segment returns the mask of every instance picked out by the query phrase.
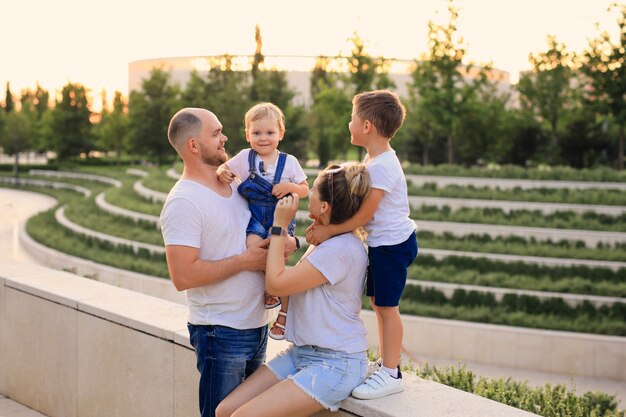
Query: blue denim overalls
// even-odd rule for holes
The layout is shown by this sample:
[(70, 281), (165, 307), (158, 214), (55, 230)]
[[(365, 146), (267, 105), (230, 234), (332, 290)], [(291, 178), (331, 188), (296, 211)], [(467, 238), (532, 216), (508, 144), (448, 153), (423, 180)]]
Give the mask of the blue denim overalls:
[[(274, 210), (278, 200), (272, 193), (272, 189), (274, 185), (279, 183), (285, 166), (287, 154), (280, 152), (277, 162), (273, 183), (271, 183), (256, 172), (255, 159), (257, 152), (250, 148), (248, 160), (249, 164), (249, 177), (238, 186), (238, 192), (248, 200), (249, 208), (251, 212), (251, 218), (246, 231), (247, 234), (254, 234), (264, 238), (269, 237), (269, 230), (273, 224)], [(293, 219), (288, 228), (289, 235), (294, 236), (295, 230), (295, 219)]]

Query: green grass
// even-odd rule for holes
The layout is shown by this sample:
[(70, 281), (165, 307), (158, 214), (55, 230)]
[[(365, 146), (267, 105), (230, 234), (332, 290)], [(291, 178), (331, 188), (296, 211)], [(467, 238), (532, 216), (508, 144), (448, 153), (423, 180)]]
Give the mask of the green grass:
[(621, 190), (613, 190), (595, 189), (583, 190), (562, 188), (558, 189), (542, 188), (525, 190), (518, 187), (511, 189), (495, 189), (483, 187), (449, 185), (440, 188), (434, 183), (427, 183), (420, 187), (415, 186), (408, 182), (408, 194), (414, 196), (456, 198), (490, 200), (523, 201), (546, 203), (580, 204), (601, 205), (626, 205), (626, 193)]
[(626, 213), (618, 216), (612, 216), (588, 212), (581, 214), (566, 211), (562, 211), (551, 214), (543, 214), (539, 211), (517, 210), (506, 213), (502, 209), (490, 208), (462, 208), (453, 212), (447, 205), (442, 208), (434, 206), (423, 206), (419, 210), (411, 209), (410, 218), (417, 220), (419, 225), (419, 220), (487, 224), (513, 226), (587, 230), (619, 232), (626, 232)]
[(517, 289), (615, 297), (626, 297), (626, 267), (616, 272), (605, 268), (573, 267), (552, 267), (518, 262), (512, 263), (498, 262), (485, 259), (476, 259), (452, 256), (438, 261), (433, 256), (420, 255), (410, 268), (408, 275), (410, 279), (460, 284)]
[(125, 182), (122, 188), (111, 188), (106, 191), (105, 199), (108, 203), (125, 209), (139, 212), (156, 216), (160, 215), (162, 208), (162, 203), (151, 202), (138, 195), (132, 188), (134, 181), (130, 183)]
[(460, 165), (451, 165), (447, 164), (435, 165), (429, 165), (411, 164), (404, 168), (406, 174), (445, 176), (479, 177), (494, 178), (527, 179), (550, 180), (581, 181), (593, 181), (626, 182), (626, 171), (620, 171), (608, 168), (584, 169), (577, 169), (561, 166), (556, 166), (552, 167), (546, 166), (528, 169), (512, 165), (492, 165), (485, 167), (473, 167), (467, 168)]
[(56, 223), (53, 209), (30, 219), (27, 224), (27, 231), (35, 240), (44, 245), (67, 254), (94, 261), (94, 262), (158, 277), (169, 278), (165, 256), (151, 255), (144, 251), (134, 252), (129, 248), (125, 248), (77, 235)]
[[(455, 290), (453, 296), (449, 299), (439, 290), (412, 285), (406, 285), (400, 303), (401, 313), (410, 315), (511, 326), (622, 336), (626, 336), (626, 303), (616, 303), (610, 306), (594, 307), (590, 302), (583, 302), (572, 308), (559, 298), (553, 298), (542, 300), (532, 296), (507, 294), (498, 302), (493, 294), (459, 289)], [(368, 297), (363, 297), (364, 308), (372, 309)]]
[(152, 169), (148, 170), (149, 175), (141, 180), (144, 186), (152, 190), (157, 191), (164, 193), (168, 193), (173, 186), (176, 182), (176, 180), (167, 176), (165, 167), (160, 169)]
[(438, 234), (418, 230), (418, 240), (421, 248), (439, 249), (487, 253), (508, 254), (526, 256), (565, 258), (626, 262), (626, 243), (610, 245), (606, 244), (600, 244), (595, 247), (587, 247), (584, 242), (563, 240), (559, 241), (539, 241), (533, 238), (529, 239), (513, 236), (493, 238), (487, 235), (478, 235), (474, 234), (462, 236), (456, 236), (450, 233)]
[(73, 204), (68, 206), (65, 211), (66, 217), (73, 222), (82, 226), (102, 233), (136, 241), (156, 245), (163, 246), (163, 241), (161, 233), (153, 223), (141, 222), (136, 223), (131, 219), (109, 214), (99, 209), (92, 199), (79, 204)]
[(515, 381), (510, 378), (489, 379), (475, 374), (463, 366), (438, 367), (427, 365), (418, 369), (406, 365), (403, 370), (414, 373), (420, 377), (462, 390), (523, 410), (547, 417), (624, 417), (624, 411), (619, 410), (616, 396), (598, 392), (586, 392), (581, 395), (576, 393), (575, 388), (569, 388), (563, 384), (547, 384), (542, 387), (532, 387), (526, 382)]

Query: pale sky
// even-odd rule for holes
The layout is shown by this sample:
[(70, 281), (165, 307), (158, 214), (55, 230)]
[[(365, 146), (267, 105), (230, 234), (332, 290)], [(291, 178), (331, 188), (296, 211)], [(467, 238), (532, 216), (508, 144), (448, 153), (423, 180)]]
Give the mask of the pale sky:
[[(0, 101), (4, 101), (6, 81), (10, 81), (13, 94), (17, 96), (22, 88), (34, 88), (37, 81), (52, 92), (70, 81), (81, 83), (97, 94), (105, 87), (111, 96), (115, 89), (127, 94), (128, 63), (138, 60), (165, 57), (255, 53), (254, 26), (260, 24), (264, 55), (349, 55), (351, 47), (348, 40), (356, 30), (366, 43), (366, 51), (372, 55), (404, 59), (416, 59), (427, 50), (427, 21), (445, 22), (448, 17), (445, 0), (267, 0), (263, 1), (241, 0), (110, 0), (104, 1), (82, 0), (0, 0)], [(616, 37), (618, 10), (606, 11), (612, 0), (458, 0), (454, 3), (461, 10), (457, 33), (463, 37), (468, 59), (479, 64), (491, 61), (496, 68), (508, 71), (513, 82), (517, 81), (519, 71), (529, 69), (528, 53), (546, 50), (546, 35), (553, 34), (571, 50), (581, 52), (588, 44), (588, 39), (597, 36), (596, 23)]]

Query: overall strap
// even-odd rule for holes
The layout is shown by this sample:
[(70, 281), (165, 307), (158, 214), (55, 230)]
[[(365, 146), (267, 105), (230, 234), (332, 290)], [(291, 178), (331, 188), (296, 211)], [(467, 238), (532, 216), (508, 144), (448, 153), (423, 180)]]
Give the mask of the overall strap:
[(276, 184), (280, 183), (280, 181), (284, 169), (287, 156), (287, 154), (280, 151), (278, 159), (274, 178), (273, 182)]
[(249, 172), (252, 173), (256, 171), (255, 162), (255, 158), (257, 154), (255, 150), (251, 148), (248, 156), (249, 168)]

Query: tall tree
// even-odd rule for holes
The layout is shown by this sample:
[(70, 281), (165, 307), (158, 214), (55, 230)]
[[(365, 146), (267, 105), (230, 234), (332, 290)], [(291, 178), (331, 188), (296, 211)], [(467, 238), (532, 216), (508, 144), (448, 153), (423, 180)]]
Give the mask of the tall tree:
[(548, 51), (528, 55), (534, 70), (521, 76), (518, 87), (522, 107), (534, 113), (538, 120), (546, 124), (550, 133), (553, 162), (556, 162), (559, 143), (559, 123), (562, 119), (565, 111), (569, 110), (572, 106), (573, 90), (570, 85), (574, 75), (573, 67), (575, 63), (575, 54), (566, 50), (566, 44), (559, 43), (555, 36), (548, 36)]
[[(589, 82), (590, 88), (585, 89), (586, 100), (587, 104), (606, 119), (611, 119), (618, 127), (617, 166), (619, 170), (624, 170), (624, 150), (626, 114), (626, 4), (621, 4), (620, 9), (621, 14), (618, 18), (619, 36), (618, 41), (612, 41), (608, 32), (604, 32), (590, 41), (588, 49), (584, 53), (582, 70)], [(616, 3), (611, 7), (619, 7)]]
[(103, 114), (99, 124), (97, 125), (96, 134), (99, 146), (106, 151), (111, 151), (115, 152), (116, 158), (116, 165), (120, 166), (121, 160), (121, 156), (125, 149), (128, 141), (129, 124), (126, 104), (120, 91), (116, 91), (114, 95), (113, 108), (110, 112), (103, 110)]
[(14, 111), (15, 107), (13, 96), (10, 89), (10, 84), (8, 81), (6, 84), (5, 100), (5, 104), (4, 109), (6, 113), (10, 113), (10, 112)]
[[(464, 66), (463, 62), (466, 52), (462, 45), (463, 41), (456, 33), (459, 12), (451, 0), (448, 3), (449, 19), (446, 25), (429, 21), (428, 50), (421, 60), (416, 62), (416, 67), (412, 75), (413, 81), (409, 86), (410, 93), (413, 97), (411, 110), (422, 114), (431, 126), (432, 131), (442, 132), (447, 139), (447, 163), (454, 163), (455, 157), (458, 126), (462, 117), (466, 103), (485, 82), (486, 78), (484, 71), (480, 70), (477, 76), (471, 74), (473, 68), (469, 66)], [(430, 141), (433, 134), (423, 136), (424, 140)], [(428, 150), (429, 144), (425, 143), (423, 148)]]
[(376, 76), (377, 63), (369, 54), (365, 52), (365, 45), (363, 40), (355, 30), (353, 37), (349, 39), (352, 43), (352, 54), (348, 60), (348, 65), (350, 76), (350, 80), (354, 88), (354, 93), (357, 94), (362, 92), (371, 90)]
[(342, 153), (346, 152), (350, 144), (347, 126), (350, 119), (351, 107), (351, 101), (342, 88), (323, 88), (314, 99), (314, 103), (311, 109), (311, 131), (316, 147), (320, 166), (326, 166), (329, 160)]
[(87, 91), (85, 87), (79, 84), (69, 83), (63, 87), (61, 95), (61, 100), (57, 101), (53, 113), (53, 139), (52, 148), (56, 151), (59, 162), (65, 161), (82, 153), (88, 154), (93, 148), (93, 139), (91, 129), (92, 126), (90, 120), (91, 114), (87, 97)]
[(334, 85), (334, 81), (333, 74), (327, 70), (330, 58), (323, 56), (317, 56), (314, 67), (311, 74), (310, 83), (310, 95), (312, 99), (324, 88), (329, 88)]
[(179, 88), (171, 82), (169, 73), (159, 68), (153, 68), (147, 79), (143, 79), (141, 90), (131, 92), (129, 103), (130, 142), (134, 151), (154, 158), (159, 167), (168, 156), (173, 156), (174, 152), (167, 139), (167, 131), (170, 119), (179, 107)]
[(13, 175), (17, 178), (19, 174), (19, 154), (29, 149), (33, 126), (30, 119), (25, 112), (12, 111), (6, 115), (4, 142), (2, 146), (6, 153), (14, 156)]
[(49, 95), (48, 91), (44, 89), (37, 82), (36, 89), (22, 89), (20, 99), (21, 107), (21, 111), (28, 120), (31, 125), (31, 137), (29, 141), (29, 149), (38, 150), (45, 150), (49, 144), (45, 140), (43, 133), (44, 126), (43, 115), (50, 111), (49, 106)]

